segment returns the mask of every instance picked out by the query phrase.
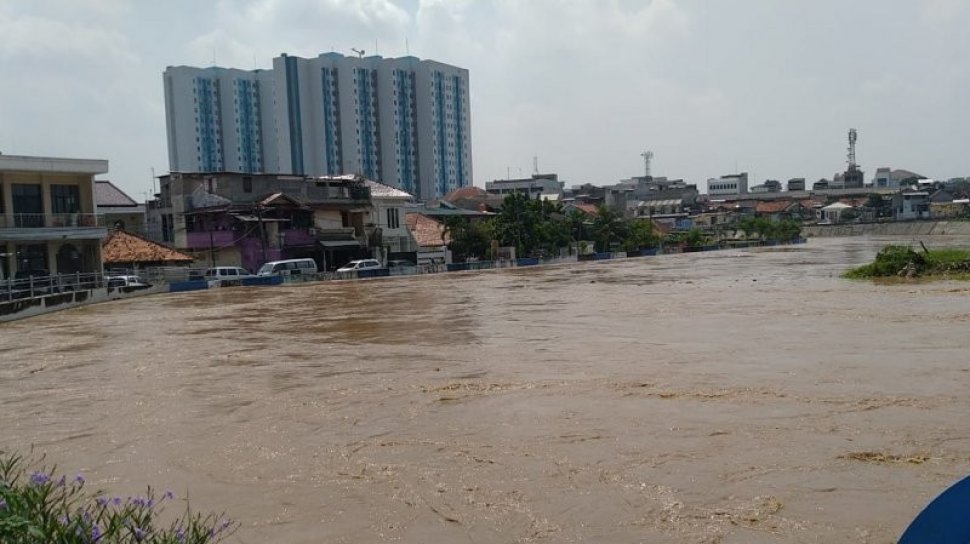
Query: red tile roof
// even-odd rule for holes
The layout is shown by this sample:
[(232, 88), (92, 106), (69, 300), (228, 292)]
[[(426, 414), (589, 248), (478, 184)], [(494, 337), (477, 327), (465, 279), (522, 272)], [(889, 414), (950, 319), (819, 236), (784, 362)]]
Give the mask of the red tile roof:
[(469, 199), (478, 199), (483, 197), (487, 194), (485, 190), (479, 187), (473, 186), (467, 186), (454, 190), (446, 195), (441, 199), (447, 202), (454, 202), (458, 200)]
[(177, 263), (181, 264), (193, 262), (192, 257), (163, 245), (122, 230), (115, 230), (109, 234), (102, 244), (102, 257), (105, 265), (113, 264), (132, 263), (146, 264)]
[(442, 223), (434, 219), (419, 213), (412, 212), (406, 214), (406, 225), (415, 240), (420, 247), (433, 247), (445, 245), (450, 241), (450, 236), (444, 235), (445, 228)]
[(789, 200), (777, 200), (775, 201), (759, 201), (755, 208), (756, 213), (764, 213), (768, 214), (775, 213), (780, 213), (789, 209), (794, 203)]
[(598, 208), (596, 205), (588, 203), (576, 203), (571, 206), (589, 215), (594, 216), (598, 215)]

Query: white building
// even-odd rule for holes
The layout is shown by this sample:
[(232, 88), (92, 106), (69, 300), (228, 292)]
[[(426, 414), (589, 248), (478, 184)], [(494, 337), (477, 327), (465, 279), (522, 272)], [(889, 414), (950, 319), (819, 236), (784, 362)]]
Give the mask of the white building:
[(497, 180), (486, 182), (485, 189), (487, 193), (499, 195), (506, 195), (517, 192), (525, 194), (529, 199), (544, 198), (558, 200), (563, 194), (564, 182), (558, 181), (558, 174), (536, 174), (528, 178)]
[(220, 68), (169, 67), (164, 73), (170, 169), (179, 172), (262, 172), (316, 176), (358, 174), (401, 189), (422, 199), (433, 199), (472, 183), (469, 79), (467, 69), (416, 58), (349, 57), (336, 53), (328, 53), (308, 59), (283, 54), (273, 60), (273, 69), (248, 71)]
[(739, 196), (748, 193), (748, 175), (746, 172), (741, 174), (725, 175), (715, 179), (709, 179), (707, 183), (708, 194), (712, 196), (729, 196), (734, 195)]

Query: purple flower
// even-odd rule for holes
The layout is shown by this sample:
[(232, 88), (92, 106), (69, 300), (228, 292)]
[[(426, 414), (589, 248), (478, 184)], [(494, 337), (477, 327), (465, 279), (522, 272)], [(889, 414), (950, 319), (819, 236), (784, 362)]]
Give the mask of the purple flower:
[(182, 528), (178, 528), (175, 533), (176, 539), (178, 542), (183, 543), (185, 542), (186, 534), (184, 529)]
[(107, 497), (101, 496), (96, 499), (96, 503), (100, 506), (104, 507), (105, 506), (109, 503), (109, 499)]
[(140, 528), (136, 527), (134, 529), (134, 533), (136, 540), (141, 541), (146, 535), (145, 531)]
[(102, 538), (103, 534), (99, 526), (98, 525), (94, 525), (91, 530), (91, 535), (92, 541), (96, 543)]
[(117, 496), (112, 499), (112, 503), (117, 506), (120, 506), (122, 503), (122, 498)]
[(167, 490), (163, 495), (163, 499), (167, 499), (169, 500), (174, 499), (175, 495), (174, 494), (171, 490)]
[(134, 497), (136, 498), (131, 499), (131, 504), (137, 507), (143, 508), (147, 505), (147, 501), (143, 498), (139, 497)]
[(82, 474), (77, 474), (74, 479), (74, 483), (81, 485), (84, 485), (85, 481), (85, 479)]
[(62, 474), (62, 476), (58, 482), (57, 485), (59, 487), (64, 487), (66, 484), (66, 476), (63, 476)]
[(0, 498), (0, 510), (4, 510), (7, 509), (7, 502), (2, 498)]
[(30, 477), (30, 483), (36, 486), (40, 486), (46, 484), (50, 481), (50, 477), (48, 474), (41, 472), (33, 472)]

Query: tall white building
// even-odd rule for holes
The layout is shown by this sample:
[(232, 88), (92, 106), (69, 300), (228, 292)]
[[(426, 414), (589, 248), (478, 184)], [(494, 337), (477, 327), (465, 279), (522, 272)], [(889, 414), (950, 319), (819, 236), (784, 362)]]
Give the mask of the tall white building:
[(410, 57), (387, 59), (377, 56), (360, 58), (330, 52), (310, 59), (284, 55), (273, 59), (273, 69), (248, 71), (220, 68), (169, 67), (164, 74), (170, 170), (182, 172), (230, 171), (318, 175), (360, 174), (426, 199), (437, 198), (457, 188), (472, 185), (472, 170), (468, 70), (436, 62)]

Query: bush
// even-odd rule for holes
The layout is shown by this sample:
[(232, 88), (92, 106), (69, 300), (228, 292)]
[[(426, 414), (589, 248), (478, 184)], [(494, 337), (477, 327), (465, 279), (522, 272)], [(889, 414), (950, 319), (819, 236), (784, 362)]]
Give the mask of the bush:
[(880, 250), (873, 262), (851, 270), (844, 275), (850, 278), (863, 278), (895, 276), (912, 262), (916, 267), (916, 273), (923, 273), (927, 268), (927, 262), (924, 256), (908, 247), (889, 245)]
[(18, 455), (0, 452), (0, 542), (12, 544), (130, 544), (207, 544), (220, 541), (234, 532), (238, 525), (222, 516), (194, 514), (187, 507), (184, 515), (161, 527), (158, 518), (166, 504), (174, 500), (174, 494), (168, 491), (158, 498), (150, 487), (144, 497), (110, 497), (99, 492), (86, 492), (84, 479), (80, 474), (69, 480), (65, 476), (55, 477), (53, 469), (30, 470), (28, 466), (37, 464)]

